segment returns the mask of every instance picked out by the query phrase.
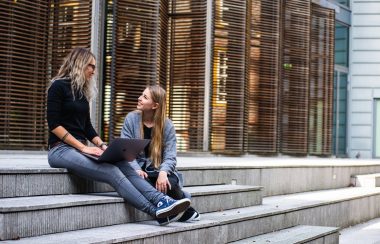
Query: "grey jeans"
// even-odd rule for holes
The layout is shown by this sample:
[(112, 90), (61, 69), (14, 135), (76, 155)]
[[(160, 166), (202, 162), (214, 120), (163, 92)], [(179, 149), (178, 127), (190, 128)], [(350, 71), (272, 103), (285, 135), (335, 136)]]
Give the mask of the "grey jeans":
[(155, 216), (156, 206), (160, 199), (166, 195), (158, 191), (144, 179), (138, 175), (134, 169), (128, 164), (130, 163), (124, 161), (113, 164), (105, 163), (98, 163), (83, 155), (71, 146), (64, 144), (60, 144), (50, 150), (48, 154), (48, 161), (51, 167), (56, 168), (65, 168), (74, 174), (87, 179), (104, 182), (109, 184), (130, 204), (136, 208), (153, 216)]

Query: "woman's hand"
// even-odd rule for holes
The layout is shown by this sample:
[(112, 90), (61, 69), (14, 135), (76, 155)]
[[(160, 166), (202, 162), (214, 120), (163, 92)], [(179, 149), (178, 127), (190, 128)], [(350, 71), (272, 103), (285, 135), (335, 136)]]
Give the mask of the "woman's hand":
[(171, 189), (171, 186), (167, 176), (167, 172), (163, 171), (160, 171), (156, 183), (156, 189), (161, 192), (165, 194), (167, 193), (168, 188)]
[(102, 155), (103, 151), (103, 150), (97, 147), (93, 147), (83, 146), (85, 147), (81, 148), (81, 151), (84, 153), (91, 154), (97, 156), (98, 156)]
[(101, 149), (101, 150), (105, 151), (107, 149), (107, 145), (105, 144), (104, 144), (100, 147)]
[(137, 174), (143, 178), (147, 178), (148, 177), (147, 173), (141, 170), (136, 170)]

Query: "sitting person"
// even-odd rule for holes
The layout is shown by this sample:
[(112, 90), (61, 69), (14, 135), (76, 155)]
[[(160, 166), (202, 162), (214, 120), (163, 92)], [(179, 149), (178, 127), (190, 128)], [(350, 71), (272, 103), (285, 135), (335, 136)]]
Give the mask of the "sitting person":
[[(94, 155), (99, 157), (107, 147), (98, 135), (91, 124), (89, 103), (95, 92), (95, 86), (92, 80), (95, 70), (95, 56), (86, 48), (75, 48), (65, 59), (56, 77), (52, 79), (47, 96), (47, 119), (49, 130), (49, 144), (48, 161), (51, 167), (60, 168), (66, 168), (70, 173), (89, 179), (108, 183), (130, 204), (136, 208), (154, 217), (162, 224), (168, 224), (164, 220), (171, 218), (180, 217), (190, 204), (190, 199), (174, 200), (156, 189), (138, 175), (128, 162), (124, 161), (112, 163), (99, 163), (83, 155), (82, 152)], [(95, 146), (87, 146), (87, 140), (91, 141)]]
[[(157, 190), (166, 194), (175, 199), (182, 199), (186, 197), (190, 197), (189, 193), (182, 191), (183, 181), (176, 169), (176, 136), (175, 129), (171, 120), (166, 117), (166, 91), (158, 85), (153, 85), (146, 88), (138, 99), (137, 110), (129, 113), (126, 117), (124, 123), (121, 133), (121, 138), (151, 139), (150, 145), (146, 147), (145, 151), (136, 158), (131, 164), (138, 174), (152, 184)], [(201, 219), (199, 214), (194, 208), (189, 207), (178, 221), (185, 222)]]

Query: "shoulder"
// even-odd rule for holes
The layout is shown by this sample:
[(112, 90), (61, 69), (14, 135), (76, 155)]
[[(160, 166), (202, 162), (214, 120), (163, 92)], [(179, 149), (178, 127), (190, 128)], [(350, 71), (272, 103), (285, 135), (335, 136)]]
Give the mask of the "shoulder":
[(168, 131), (175, 130), (174, 124), (173, 124), (172, 120), (171, 120), (168, 118), (166, 118), (165, 121), (165, 131)]
[(130, 112), (129, 112), (126, 117), (126, 121), (136, 121), (140, 120), (141, 116), (141, 112), (137, 110), (134, 111)]
[(53, 89), (66, 88), (71, 88), (71, 81), (68, 79), (55, 79), (57, 80), (53, 80), (49, 89)]

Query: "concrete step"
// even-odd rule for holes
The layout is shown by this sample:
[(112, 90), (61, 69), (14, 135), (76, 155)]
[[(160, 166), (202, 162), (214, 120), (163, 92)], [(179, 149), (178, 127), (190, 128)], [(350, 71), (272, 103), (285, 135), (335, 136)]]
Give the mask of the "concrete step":
[(278, 231), (257, 236), (248, 238), (230, 243), (237, 244), (247, 244), (251, 243), (260, 244), (266, 244), (270, 243), (281, 244), (288, 244), (311, 243), (336, 244), (339, 243), (339, 228), (335, 227), (317, 226), (300, 225), (294, 227), (288, 228)]
[(343, 228), (363, 222), (380, 216), (380, 209), (378, 205), (380, 198), (380, 188), (354, 188), (348, 188), (293, 194), (263, 198), (263, 205), (202, 214), (201, 221), (190, 223), (172, 223), (165, 227), (159, 227), (155, 221), (144, 221), (137, 223), (132, 223), (95, 228), (21, 239), (14, 242), (31, 244), (39, 243), (147, 243), (227, 243), (300, 225), (335, 226)]
[[(111, 225), (145, 220), (150, 219), (150, 216), (127, 205), (122, 198), (118, 197), (116, 193), (101, 193), (82, 195), (77, 194), (69, 195), (60, 195), (6, 198), (0, 199), (0, 240), (12, 239), (22, 237), (34, 236), (67, 231)], [(262, 203), (261, 187), (253, 186), (229, 185), (214, 185), (210, 186), (187, 187), (186, 190), (192, 194), (192, 206), (201, 213), (258, 205)]]
[[(263, 196), (279, 195), (320, 190), (335, 189), (347, 187), (351, 184), (351, 175), (370, 174), (380, 172), (380, 164), (378, 160), (361, 160), (321, 158), (298, 158), (236, 157), (225, 157), (211, 156), (209, 157), (178, 157), (178, 163), (177, 168), (184, 174), (185, 186), (224, 184), (255, 185), (263, 186)], [(53, 169), (48, 166), (46, 152), (40, 155), (13, 153), (0, 154), (0, 198), (5, 197), (60, 194), (69, 194), (114, 191), (111, 187), (105, 184), (90, 182), (69, 175), (65, 169)]]
[(373, 173), (375, 174), (371, 174), (353, 175), (351, 178), (352, 185), (356, 187), (380, 187), (380, 173)]

